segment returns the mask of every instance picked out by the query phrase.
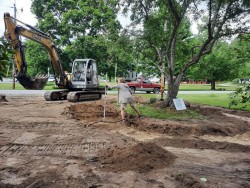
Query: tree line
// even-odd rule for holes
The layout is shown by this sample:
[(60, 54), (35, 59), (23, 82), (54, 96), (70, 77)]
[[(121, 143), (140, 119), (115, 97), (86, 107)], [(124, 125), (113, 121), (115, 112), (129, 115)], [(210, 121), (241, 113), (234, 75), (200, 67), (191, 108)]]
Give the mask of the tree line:
[[(70, 63), (77, 58), (94, 58), (99, 64), (99, 74), (106, 75), (110, 78), (116, 76), (123, 76), (129, 69), (149, 75), (154, 74), (165, 78), (168, 85), (167, 97), (164, 102), (164, 106), (169, 106), (178, 93), (180, 84), (183, 78), (198, 79), (208, 79), (211, 83), (211, 89), (215, 89), (215, 81), (231, 80), (235, 78), (250, 77), (249, 64), (249, 46), (250, 34), (249, 21), (250, 3), (246, 0), (183, 0), (179, 1), (173, 0), (72, 0), (33, 0), (31, 10), (36, 16), (38, 20), (37, 28), (49, 34), (53, 39), (57, 47), (64, 69), (70, 71)], [(26, 59), (29, 65), (28, 71), (31, 76), (41, 73), (46, 73), (49, 61), (47, 51), (40, 45), (31, 41), (25, 41), (26, 50), (25, 51)], [(118, 14), (129, 15), (131, 22), (129, 26), (123, 28), (117, 17)], [(198, 34), (192, 34), (191, 28), (193, 22), (198, 23)]]

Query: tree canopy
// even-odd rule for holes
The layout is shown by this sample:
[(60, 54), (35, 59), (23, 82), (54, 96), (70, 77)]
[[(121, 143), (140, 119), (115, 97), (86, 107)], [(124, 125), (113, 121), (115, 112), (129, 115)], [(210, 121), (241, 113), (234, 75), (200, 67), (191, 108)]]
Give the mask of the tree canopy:
[(9, 46), (3, 37), (0, 37), (0, 79), (2, 82), (2, 78), (7, 76), (8, 72), (7, 72), (9, 67), (11, 66), (10, 60), (12, 52), (12, 51), (9, 47)]
[[(61, 49), (60, 56), (65, 67), (76, 58), (95, 58), (99, 63), (99, 73), (103, 75), (107, 73), (110, 79), (116, 72), (119, 76), (129, 69), (133, 69), (135, 64), (143, 70), (151, 70), (158, 74), (164, 75), (168, 83), (168, 92), (164, 103), (165, 107), (171, 105), (172, 99), (177, 97), (181, 80), (189, 71), (192, 66), (201, 64), (208, 70), (214, 66), (222, 67), (230, 65), (221, 63), (226, 61), (227, 55), (231, 56), (231, 49), (227, 48), (219, 54), (213, 54), (206, 56), (211, 53), (217, 41), (240, 34), (249, 33), (249, 9), (250, 3), (246, 0), (220, 0), (216, 1), (212, 0), (143, 0), (139, 1), (133, 0), (79, 0), (75, 1), (71, 0), (63, 0), (59, 1), (53, 0), (32, 0), (32, 12), (38, 17), (38, 27), (43, 31), (49, 33), (54, 40), (58, 48)], [(132, 24), (126, 29), (122, 30), (120, 23), (117, 19), (117, 15), (120, 10), (125, 14), (131, 14)], [(199, 33), (196, 35), (190, 32), (190, 28), (193, 22), (200, 23), (199, 28)], [(247, 41), (238, 51), (242, 51), (242, 48), (248, 49)], [(247, 53), (240, 59), (247, 62)], [(241, 63), (236, 59), (232, 65)], [(247, 71), (244, 75), (248, 75)]]
[(117, 66), (118, 73), (127, 70), (129, 65), (132, 61), (130, 53), (130, 40), (124, 33), (120, 32), (121, 26), (116, 17), (118, 12), (117, 1), (109, 0), (110, 1), (98, 0), (79, 0), (75, 1), (71, 0), (55, 1), (56, 0), (42, 1), (34, 0), (32, 4), (32, 10), (38, 19), (38, 27), (43, 31), (49, 33), (54, 40), (58, 48), (64, 49), (66, 56), (62, 60), (63, 63), (66, 58), (68, 64), (77, 58), (94, 58), (99, 64), (99, 73), (103, 75), (107, 73), (110, 78), (114, 76), (115, 68)]
[[(159, 50), (159, 47), (155, 46), (156, 51), (160, 52), (162, 59), (162, 64), (166, 64), (161, 67), (161, 72), (165, 72), (168, 83), (168, 93), (164, 105), (168, 106), (172, 103), (172, 99), (177, 97), (180, 83), (182, 78), (188, 69), (192, 66), (199, 63), (202, 56), (210, 53), (215, 44), (220, 38), (229, 37), (236, 34), (249, 32), (249, 9), (250, 3), (246, 0), (226, 0), (228, 1), (222, 0), (217, 1), (209, 0), (197, 0), (199, 1), (189, 0), (176, 1), (174, 0), (157, 0), (153, 1), (147, 0), (139, 1), (123, 0), (122, 3), (124, 7), (124, 13), (131, 9), (132, 13), (131, 19), (136, 23), (145, 23), (151, 17), (154, 15), (161, 15), (163, 25), (161, 24), (164, 29), (162, 33), (158, 32), (159, 36), (151, 32), (151, 37), (156, 36), (165, 39), (160, 46), (165, 45), (166, 49)], [(186, 62), (178, 61), (178, 54), (183, 52), (178, 52), (180, 41), (187, 42), (189, 37), (185, 35), (185, 31), (183, 34), (183, 28), (188, 15), (193, 21), (196, 21), (200, 18), (207, 18), (202, 20), (203, 22), (203, 26), (200, 31), (203, 36), (202, 40), (193, 40), (193, 46), (190, 46), (189, 55), (184, 61)], [(143, 27), (144, 31), (147, 31), (147, 27)], [(191, 50), (195, 48), (197, 50)]]

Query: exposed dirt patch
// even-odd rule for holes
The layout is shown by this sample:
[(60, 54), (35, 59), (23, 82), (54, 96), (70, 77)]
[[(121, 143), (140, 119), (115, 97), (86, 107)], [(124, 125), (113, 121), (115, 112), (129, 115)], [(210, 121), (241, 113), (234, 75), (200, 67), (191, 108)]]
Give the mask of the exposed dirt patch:
[(176, 156), (173, 154), (155, 144), (151, 143), (138, 143), (138, 144), (125, 148), (112, 150), (107, 152), (106, 150), (99, 153), (99, 158), (100, 162), (104, 165), (103, 169), (116, 172), (120, 171), (122, 172), (130, 170), (140, 172), (142, 173), (151, 171), (151, 170), (160, 168), (164, 168), (172, 164), (173, 164), (174, 160), (175, 160)]
[[(217, 111), (211, 108), (208, 109), (199, 107), (191, 107), (190, 109), (200, 112), (203, 116), (207, 117), (203, 120), (196, 119), (191, 119), (183, 121), (160, 120), (148, 118), (144, 118), (143, 120), (131, 119), (129, 126), (136, 128), (141, 131), (151, 131), (163, 134), (166, 134), (174, 136), (182, 136), (195, 135), (200, 136), (204, 135), (229, 136), (234, 136), (239, 134), (243, 134), (250, 131), (250, 122), (243, 119), (232, 117), (227, 116), (223, 114), (223, 110), (221, 109)], [(250, 118), (250, 112), (245, 112), (244, 115), (249, 115)], [(227, 113), (231, 113), (231, 111), (225, 110)]]
[[(180, 121), (160, 120), (149, 118), (140, 119), (130, 116), (126, 125), (120, 124), (119, 108), (114, 97), (108, 97), (99, 101), (77, 103), (73, 104), (66, 101), (46, 101), (41, 97), (6, 97), (8, 102), (0, 102), (0, 187), (89, 187), (149, 187), (167, 187), (171, 188), (190, 187), (206, 187), (233, 188), (250, 187), (250, 124), (247, 118), (250, 117), (250, 112), (226, 110), (225, 109), (191, 105), (191, 109), (195, 110), (203, 115), (205, 119), (189, 119)], [(137, 104), (145, 103), (147, 99), (137, 98)]]
[(65, 108), (63, 114), (71, 118), (78, 120), (87, 120), (85, 119), (92, 120), (97, 120), (103, 118), (104, 118), (104, 112), (105, 114), (105, 118), (109, 118), (116, 119), (119, 117), (119, 113), (118, 108), (115, 107), (115, 100), (112, 99), (105, 101), (100, 100), (98, 101), (93, 101), (90, 106), (89, 103), (82, 103), (75, 105), (71, 105)]
[(8, 102), (5, 95), (0, 95), (0, 103), (4, 102)]
[(222, 141), (210, 141), (202, 139), (192, 138), (173, 137), (174, 138), (162, 138), (153, 140), (157, 143), (157, 144), (165, 147), (168, 146), (179, 148), (190, 148), (203, 150), (204, 149), (212, 149), (218, 151), (237, 152), (243, 152), (250, 153), (250, 145), (244, 145)]

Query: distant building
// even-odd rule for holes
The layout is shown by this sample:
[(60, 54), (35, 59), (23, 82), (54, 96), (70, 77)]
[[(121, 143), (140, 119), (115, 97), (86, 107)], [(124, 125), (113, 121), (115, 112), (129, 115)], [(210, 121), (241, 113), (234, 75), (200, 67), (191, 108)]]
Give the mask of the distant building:
[(250, 83), (250, 78), (242, 78), (240, 79), (239, 80), (240, 85), (241, 84)]
[(127, 74), (124, 76), (126, 81), (130, 81), (134, 80), (141, 75), (135, 71), (127, 71)]
[(210, 82), (208, 80), (204, 79), (205, 80), (200, 80), (186, 79), (187, 80), (182, 80), (182, 82), (180, 83), (185, 84), (210, 84)]

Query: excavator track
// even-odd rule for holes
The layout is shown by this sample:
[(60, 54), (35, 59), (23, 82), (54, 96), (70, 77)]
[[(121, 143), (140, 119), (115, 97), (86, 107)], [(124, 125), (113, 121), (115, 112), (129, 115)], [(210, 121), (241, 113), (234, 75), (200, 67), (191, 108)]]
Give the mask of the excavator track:
[(62, 100), (66, 100), (67, 98), (67, 94), (68, 96), (69, 91), (65, 90), (67, 91), (46, 91), (44, 95), (45, 100), (50, 101)]
[(102, 92), (98, 91), (77, 91), (75, 92), (70, 92), (67, 96), (67, 100), (70, 102), (76, 102), (87, 101), (100, 100), (102, 97)]
[(45, 100), (49, 101), (66, 100), (66, 99), (70, 102), (74, 102), (89, 101), (98, 100), (102, 98), (102, 94), (104, 94), (104, 91), (97, 91), (99, 90), (93, 91), (76, 91), (72, 92), (65, 90), (67, 91), (46, 91), (44, 95)]

